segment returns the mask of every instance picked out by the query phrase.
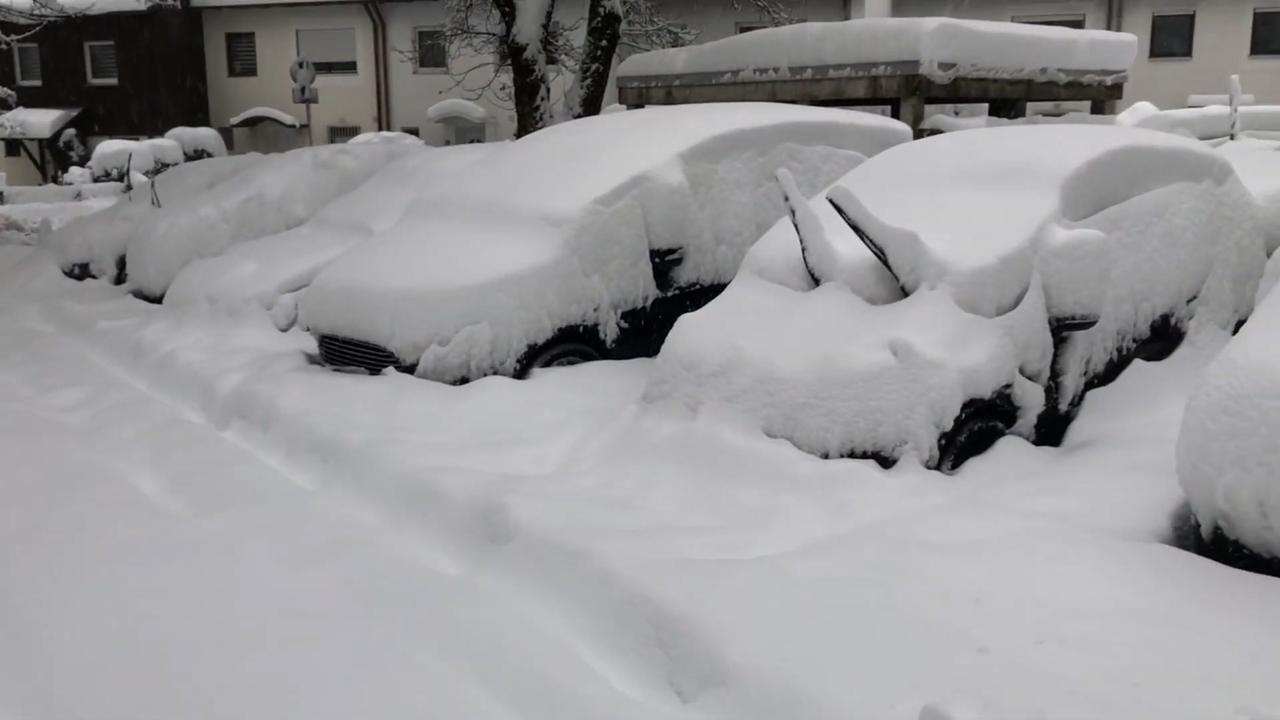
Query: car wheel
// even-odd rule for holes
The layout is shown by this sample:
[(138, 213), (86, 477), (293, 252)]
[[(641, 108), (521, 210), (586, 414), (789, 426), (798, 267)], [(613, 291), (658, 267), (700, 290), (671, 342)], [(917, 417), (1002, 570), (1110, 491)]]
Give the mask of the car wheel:
[(522, 379), (528, 377), (533, 370), (542, 368), (571, 366), (603, 359), (603, 353), (597, 346), (583, 339), (571, 338), (558, 338), (547, 342), (526, 354), (526, 358), (520, 365), (520, 370), (515, 376)]
[(1001, 438), (1007, 435), (1017, 420), (1017, 411), (1010, 397), (1003, 394), (991, 399), (971, 400), (965, 403), (951, 428), (939, 438), (937, 470), (947, 474), (955, 472), (968, 460), (985, 452)]

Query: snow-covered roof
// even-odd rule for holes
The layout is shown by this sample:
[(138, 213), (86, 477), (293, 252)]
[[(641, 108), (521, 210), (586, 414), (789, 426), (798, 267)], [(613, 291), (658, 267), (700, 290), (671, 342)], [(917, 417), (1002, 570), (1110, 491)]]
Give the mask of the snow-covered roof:
[(428, 109), (426, 114), (428, 119), (433, 122), (440, 122), (447, 119), (459, 118), (478, 123), (484, 123), (489, 119), (490, 115), (486, 109), (475, 102), (460, 98), (448, 98), (435, 103)]
[[(4, 10), (11, 9), (19, 13), (30, 15), (37, 15), (45, 13), (52, 15), (67, 13), (94, 15), (111, 13), (138, 12), (144, 11), (153, 6), (176, 5), (176, 3), (162, 2), (155, 0), (47, 0), (38, 4), (32, 0), (3, 0), (0, 4), (0, 15), (4, 15)], [(22, 18), (5, 17), (4, 20), (21, 22)]]
[(51, 138), (64, 128), (75, 116), (81, 112), (81, 108), (24, 108), (20, 107), (0, 115), (0, 137), (12, 139), (25, 139), (46, 140)]
[(1113, 205), (1166, 185), (1218, 179), (1232, 174), (1229, 163), (1202, 143), (1165, 133), (1105, 125), (1032, 125), (975, 130), (941, 135), (895, 147), (871, 159), (836, 183), (828, 195), (887, 256), (888, 263), (908, 291), (945, 282), (956, 288), (958, 302), (972, 312), (993, 315), (1011, 308), (1026, 287), (1040, 231), (1046, 223), (1060, 219), (1069, 223), (1082, 221)]
[(804, 23), (754, 31), (694, 46), (645, 52), (625, 59), (617, 73), (620, 87), (661, 83), (663, 77), (680, 76), (681, 83), (708, 84), (784, 79), (813, 79), (867, 75), (922, 74), (940, 83), (963, 77), (1109, 84), (1123, 81), (1137, 54), (1137, 38), (1131, 34), (1097, 30), (1083, 30), (1015, 23), (932, 17), (924, 18), (880, 18), (818, 23)]
[(253, 107), (231, 118), (228, 123), (233, 127), (253, 126), (266, 121), (273, 121), (282, 125), (295, 128), (301, 127), (301, 123), (292, 115), (270, 107)]

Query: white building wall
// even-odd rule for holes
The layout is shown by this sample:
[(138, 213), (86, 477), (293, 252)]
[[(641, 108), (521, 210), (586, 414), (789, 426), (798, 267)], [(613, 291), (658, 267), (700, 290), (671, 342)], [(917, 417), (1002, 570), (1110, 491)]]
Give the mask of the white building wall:
[[(1189, 94), (1225, 94), (1228, 90), (1228, 77), (1240, 73), (1245, 92), (1255, 95), (1258, 104), (1280, 104), (1280, 57), (1255, 58), (1249, 55), (1254, 8), (1280, 8), (1280, 2), (1262, 2), (1246, 0), (1125, 0), (1121, 29), (1139, 37), (1139, 55), (1126, 90), (1124, 105), (1140, 100), (1147, 100), (1163, 108), (1183, 107)], [(1151, 20), (1153, 12), (1195, 10), (1196, 16), (1192, 58), (1188, 59), (1149, 59)]]
[(1085, 28), (1106, 29), (1106, 0), (892, 0), (893, 16), (906, 17), (939, 16), (1002, 21), (1009, 21), (1016, 17), (1021, 18), (1048, 17), (1063, 15), (1085, 15)]
[[(271, 107), (293, 115), (302, 121), (306, 112), (303, 106), (293, 104), (288, 68), (297, 55), (296, 30), (303, 29), (354, 28), (357, 54), (357, 75), (321, 75), (315, 83), (320, 95), (320, 102), (312, 107), (312, 139), (317, 144), (327, 142), (328, 126), (357, 126), (366, 131), (377, 130), (377, 112), (372, 24), (361, 5), (335, 3), (327, 5), (207, 8), (202, 11), (211, 122), (218, 127), (227, 127), (231, 118), (247, 109), (258, 106)], [(226, 32), (255, 32), (258, 72), (256, 77), (228, 77), (225, 36)], [(251, 150), (279, 150), (281, 145), (305, 142), (305, 137), (265, 126), (260, 130), (238, 130), (235, 135), (236, 152)]]

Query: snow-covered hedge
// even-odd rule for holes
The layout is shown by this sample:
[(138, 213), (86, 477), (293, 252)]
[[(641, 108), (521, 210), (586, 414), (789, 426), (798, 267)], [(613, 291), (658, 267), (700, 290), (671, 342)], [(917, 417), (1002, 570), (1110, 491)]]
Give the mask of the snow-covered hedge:
[(154, 159), (154, 173), (162, 172), (185, 161), (185, 155), (181, 145), (175, 140), (164, 138), (149, 138), (139, 143), (149, 151)]
[(157, 163), (151, 148), (139, 141), (116, 139), (109, 139), (101, 142), (93, 149), (92, 155), (87, 167), (92, 172), (94, 180), (98, 182), (109, 181), (123, 181), (129, 172), (136, 172), (147, 176), (155, 171)]
[(187, 161), (197, 160), (214, 157), (222, 157), (227, 155), (227, 149), (221, 135), (217, 130), (207, 127), (194, 127), (178, 126), (166, 132), (165, 138), (178, 142)]

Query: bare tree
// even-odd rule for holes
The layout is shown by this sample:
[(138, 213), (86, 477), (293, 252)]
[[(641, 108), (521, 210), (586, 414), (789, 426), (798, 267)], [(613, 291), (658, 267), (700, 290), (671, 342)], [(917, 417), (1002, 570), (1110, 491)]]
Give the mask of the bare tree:
[[(587, 0), (587, 16), (565, 26), (554, 21), (556, 0), (448, 0), (449, 15), (442, 37), (448, 57), (464, 60), (466, 66), (450, 69), (454, 86), (473, 100), (487, 94), (514, 108), (517, 118), (517, 138), (549, 125), (557, 114), (572, 118), (599, 114), (614, 61), (620, 52), (632, 52), (687, 45), (697, 40), (698, 32), (664, 14), (658, 0)], [(723, 0), (731, 10), (753, 10), (762, 21), (775, 26), (795, 22), (784, 0)], [(572, 83), (559, 113), (553, 105), (552, 81), (558, 78)], [(400, 53), (413, 61), (419, 49)], [(579, 45), (572, 40), (581, 32), (583, 39)]]
[[(0, 50), (9, 50), (14, 45), (34, 35), (50, 23), (79, 14), (69, 10), (57, 0), (32, 0), (31, 4), (21, 6), (11, 3), (0, 4)], [(16, 93), (12, 88), (0, 85), (0, 104), (6, 109), (16, 107), (18, 100)]]

